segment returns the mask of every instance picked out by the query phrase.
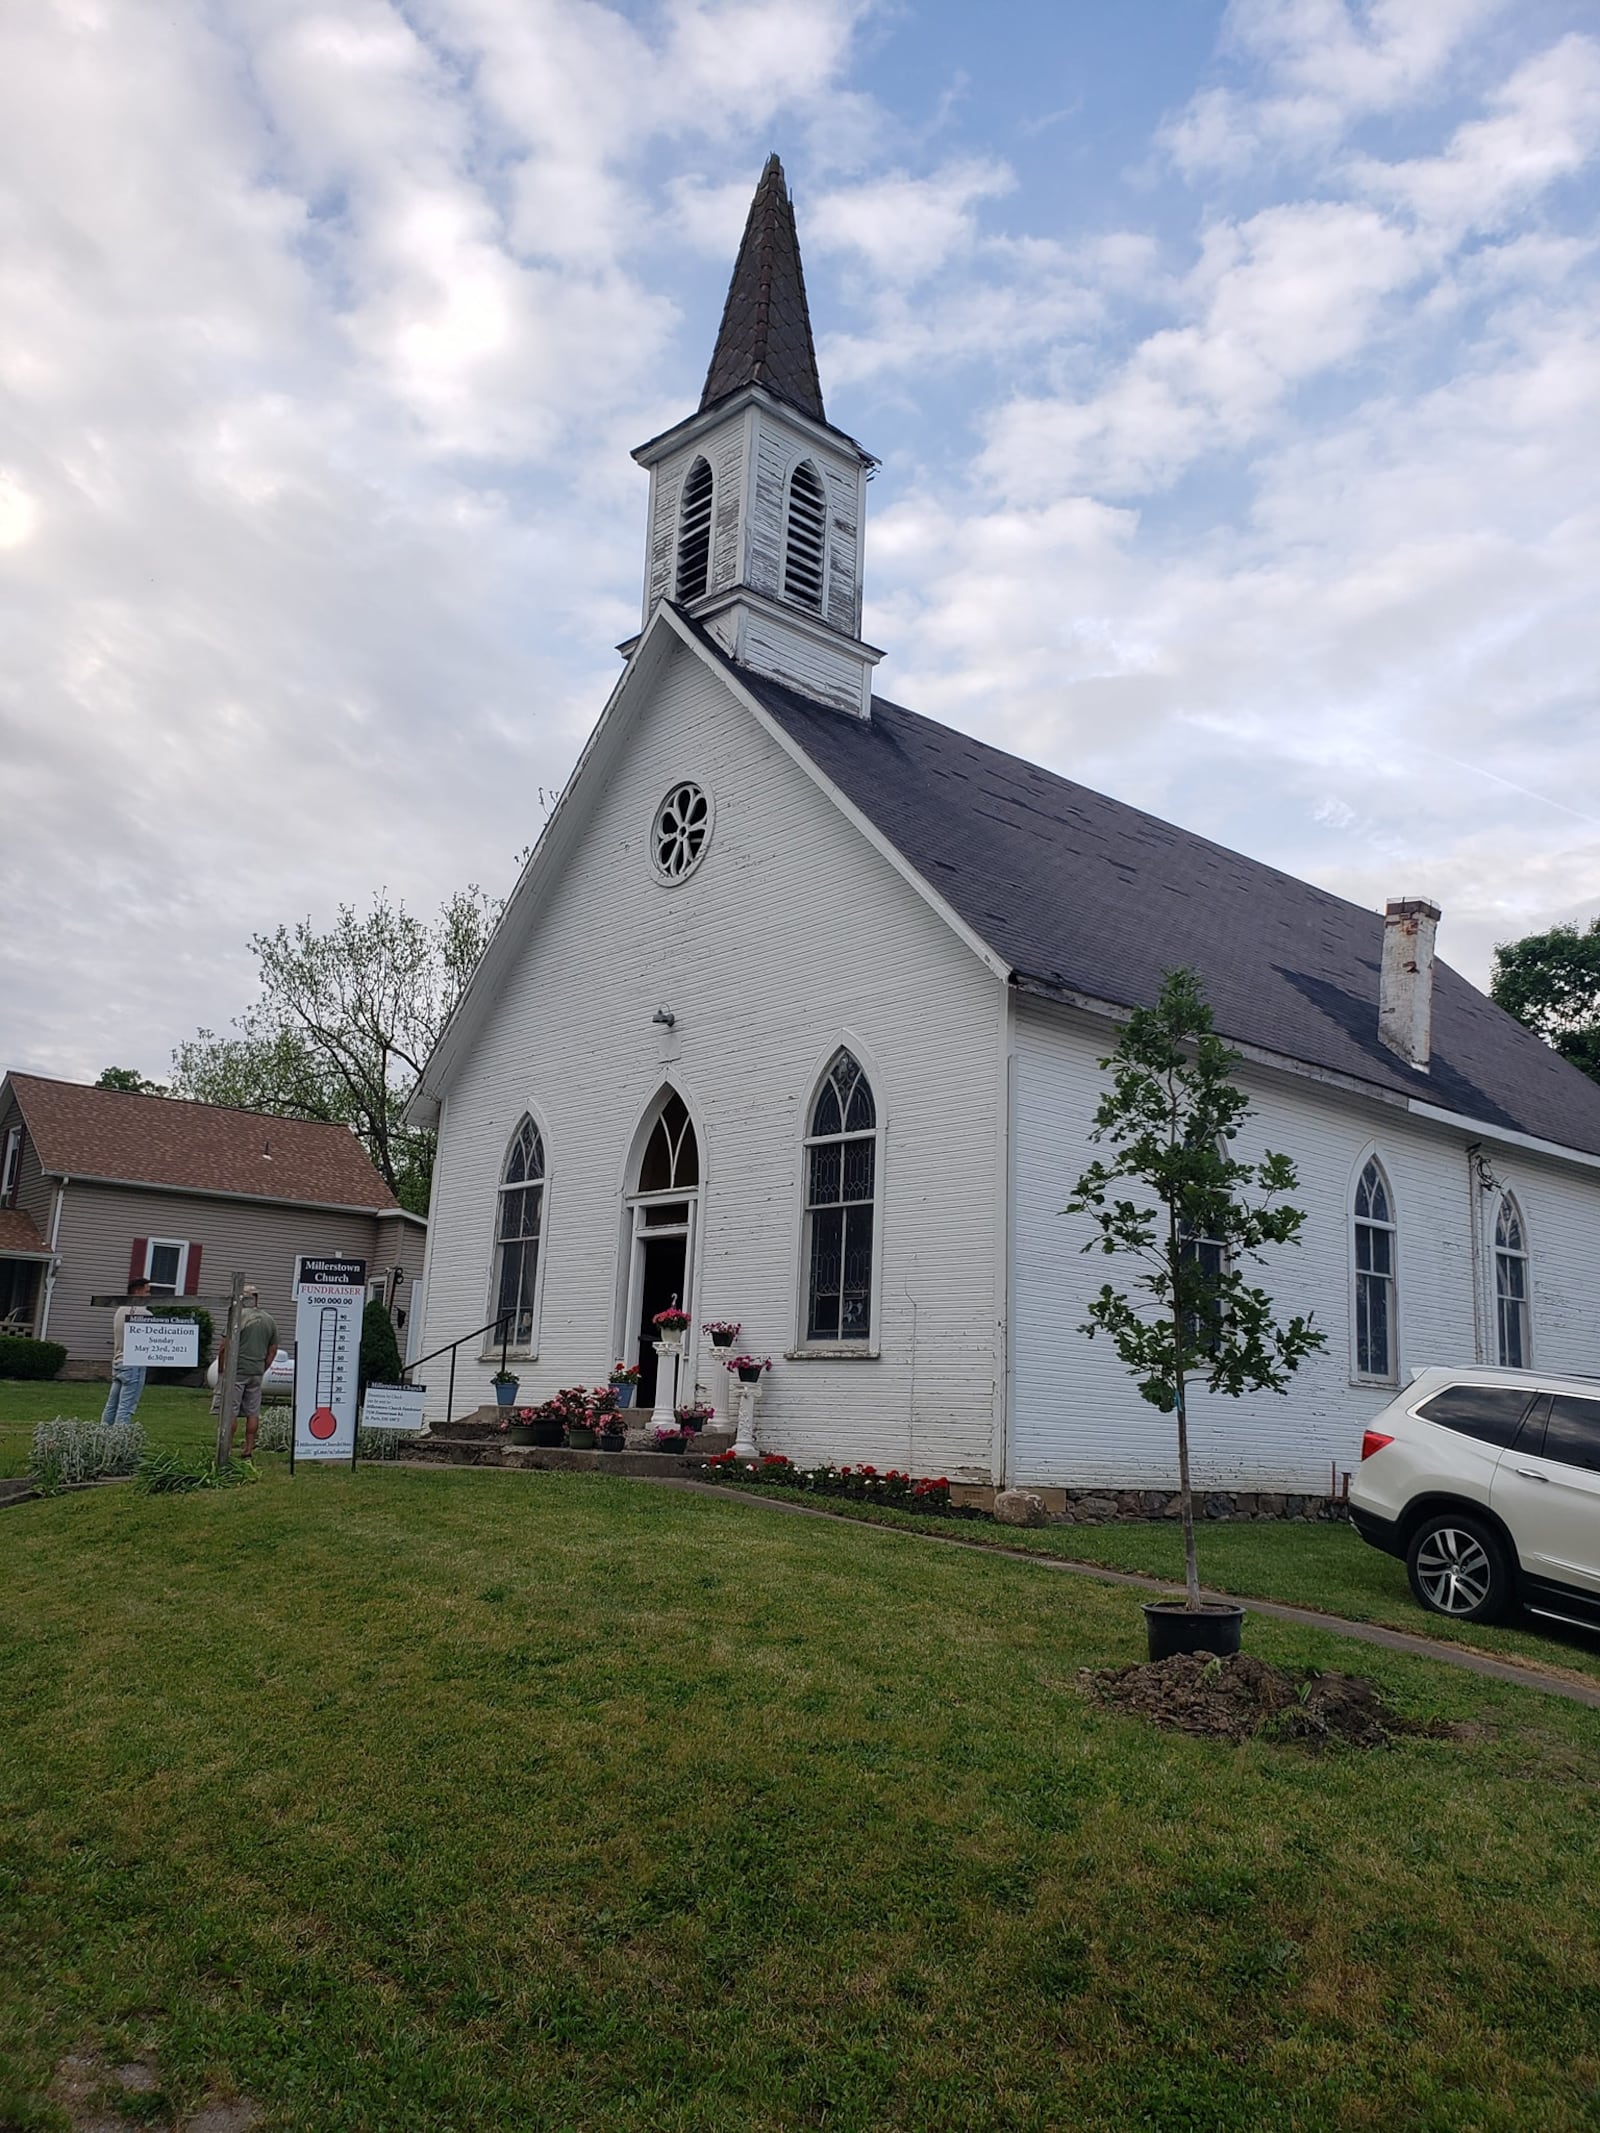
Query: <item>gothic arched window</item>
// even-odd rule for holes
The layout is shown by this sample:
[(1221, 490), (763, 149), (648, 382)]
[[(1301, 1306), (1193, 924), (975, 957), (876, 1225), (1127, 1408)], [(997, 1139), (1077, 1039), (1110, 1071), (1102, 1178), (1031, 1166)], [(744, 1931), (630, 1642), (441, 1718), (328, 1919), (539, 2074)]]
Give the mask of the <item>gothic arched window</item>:
[(647, 1193), (686, 1189), (699, 1184), (698, 1144), (693, 1125), (681, 1096), (674, 1091), (667, 1095), (641, 1157), (638, 1192)]
[(542, 1137), (530, 1117), (523, 1117), (509, 1149), (498, 1194), (494, 1293), (497, 1318), (495, 1337), (516, 1349), (532, 1347), (545, 1169)]
[(1393, 1382), (1397, 1376), (1396, 1231), (1390, 1186), (1375, 1155), (1365, 1164), (1357, 1184), (1353, 1212), (1353, 1235), (1355, 1278), (1355, 1368), (1357, 1377)]
[(1496, 1223), (1494, 1250), (1499, 1363), (1503, 1366), (1525, 1368), (1531, 1363), (1528, 1262), (1525, 1227), (1517, 1201), (1507, 1192), (1501, 1199)]
[(795, 466), (789, 481), (784, 567), (784, 593), (790, 600), (819, 611), (823, 604), (826, 513), (825, 491), (817, 469), (808, 461)]
[(831, 1061), (813, 1105), (806, 1142), (805, 1236), (803, 1242), (806, 1283), (805, 1341), (809, 1342), (865, 1342), (871, 1338), (878, 1120), (872, 1089), (857, 1060), (842, 1048)]
[(713, 479), (709, 463), (702, 457), (696, 459), (687, 476), (682, 493), (677, 558), (676, 596), (681, 601), (693, 600), (706, 592), (709, 580)]

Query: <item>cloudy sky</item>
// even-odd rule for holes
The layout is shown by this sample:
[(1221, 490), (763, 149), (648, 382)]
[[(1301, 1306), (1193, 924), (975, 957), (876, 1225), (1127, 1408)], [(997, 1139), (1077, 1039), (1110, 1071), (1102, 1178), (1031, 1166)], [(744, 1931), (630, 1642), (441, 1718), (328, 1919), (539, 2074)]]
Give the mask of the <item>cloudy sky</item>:
[(0, 893), (0, 1064), (85, 1076), (114, 1060), (157, 1075), (198, 1023), (223, 1029), (254, 993), (249, 933), (389, 886), (420, 911), (470, 879), (503, 892), (616, 677), (615, 642), (637, 625), (645, 484), (627, 451), (695, 404), (750, 190), (774, 146), (795, 189), (829, 415), (875, 450), (867, 618), (884, 693), (1366, 903), (1421, 890), (1444, 904), (1443, 952), (1482, 983), (1495, 940), (1599, 909), (1600, 25), (1593, 0), (994, 0), (225, 0), (33, 0), (0, 12)]

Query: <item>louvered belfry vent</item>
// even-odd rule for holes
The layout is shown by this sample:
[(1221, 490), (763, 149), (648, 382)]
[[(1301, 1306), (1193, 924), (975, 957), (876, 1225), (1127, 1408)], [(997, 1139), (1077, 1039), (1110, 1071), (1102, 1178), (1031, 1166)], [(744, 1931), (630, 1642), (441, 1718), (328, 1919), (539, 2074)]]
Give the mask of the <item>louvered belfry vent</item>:
[(802, 462), (791, 474), (785, 555), (784, 590), (787, 598), (818, 611), (822, 605), (824, 571), (825, 499), (821, 480), (810, 462)]
[(713, 484), (711, 468), (704, 458), (697, 458), (684, 484), (681, 508), (677, 574), (677, 598), (681, 601), (693, 600), (705, 593), (708, 585)]

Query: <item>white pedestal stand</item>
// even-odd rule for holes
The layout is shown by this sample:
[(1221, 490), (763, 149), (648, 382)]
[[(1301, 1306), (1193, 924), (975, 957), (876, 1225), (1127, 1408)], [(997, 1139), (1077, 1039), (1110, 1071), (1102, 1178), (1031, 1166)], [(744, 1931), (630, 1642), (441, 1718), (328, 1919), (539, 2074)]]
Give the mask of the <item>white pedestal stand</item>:
[(749, 1383), (735, 1380), (736, 1404), (735, 1442), (732, 1448), (736, 1458), (754, 1460), (760, 1456), (755, 1434), (755, 1413), (760, 1386), (760, 1379)]
[(627, 1439), (627, 1449), (654, 1449), (656, 1427), (666, 1428), (675, 1426), (675, 1410), (678, 1403), (678, 1383), (683, 1360), (683, 1343), (658, 1339), (652, 1344), (657, 1357), (655, 1404), (648, 1416), (640, 1412), (637, 1424)]

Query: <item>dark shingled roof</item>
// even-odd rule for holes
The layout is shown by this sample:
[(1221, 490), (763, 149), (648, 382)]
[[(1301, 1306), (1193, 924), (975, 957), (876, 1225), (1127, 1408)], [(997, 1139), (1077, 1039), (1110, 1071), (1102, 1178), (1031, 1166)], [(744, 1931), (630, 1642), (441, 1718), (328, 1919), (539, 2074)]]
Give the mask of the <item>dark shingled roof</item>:
[(779, 157), (768, 158), (754, 197), (731, 280), (721, 324), (700, 404), (702, 411), (744, 387), (755, 383), (815, 420), (825, 419), (794, 217)]
[(1234, 1040), (1481, 1120), (1592, 1153), (1600, 1153), (1600, 1088), (1443, 963), (1436, 963), (1431, 1071), (1410, 1070), (1380, 1042), (1376, 1028), (1383, 917), (875, 696), (870, 722), (827, 709), (741, 666), (738, 677), (825, 774), (1026, 985), (1126, 1006), (1152, 1003), (1166, 969), (1189, 965), (1202, 975), (1219, 1030)]

